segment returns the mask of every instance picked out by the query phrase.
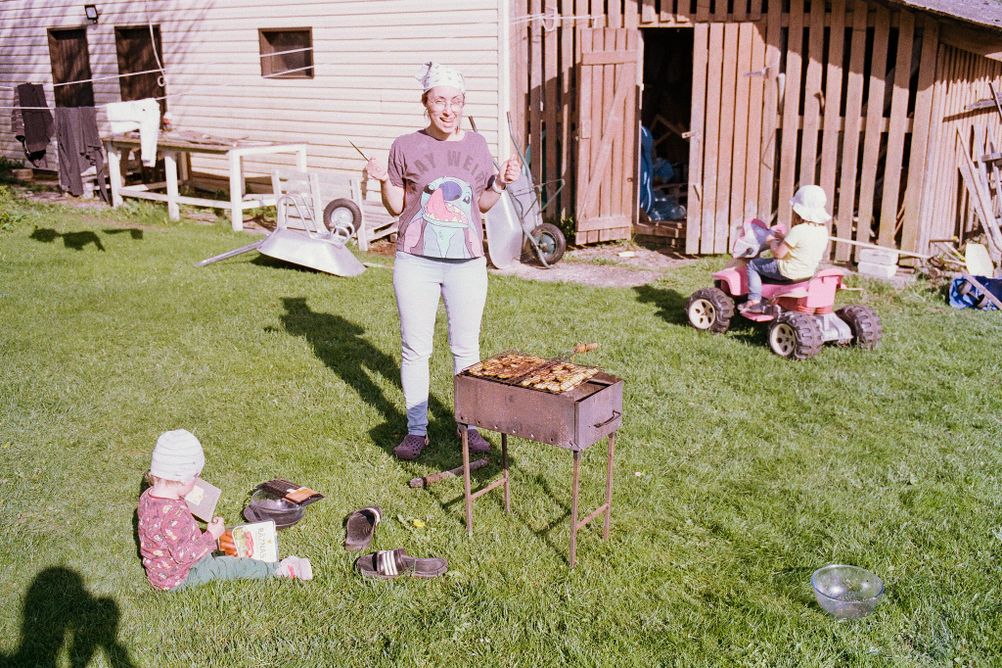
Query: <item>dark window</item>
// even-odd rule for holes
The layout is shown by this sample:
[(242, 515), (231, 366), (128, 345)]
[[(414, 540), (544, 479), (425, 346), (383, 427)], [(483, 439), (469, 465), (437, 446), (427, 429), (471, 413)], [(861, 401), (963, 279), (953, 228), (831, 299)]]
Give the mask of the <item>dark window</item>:
[[(54, 87), (54, 102), (57, 107), (95, 106), (89, 61), (89, 54), (85, 29), (50, 29), (47, 34)], [(82, 83), (68, 85), (58, 85), (75, 81), (86, 81)]]
[(312, 43), (312, 28), (297, 28), (295, 29), (263, 29), (259, 31), (262, 76), (273, 78), (314, 78)]
[[(160, 73), (149, 71), (161, 69), (159, 63), (163, 63), (163, 53), (159, 26), (153, 26), (152, 33), (148, 25), (132, 27), (115, 27), (115, 35), (118, 69), (120, 75), (142, 72), (150, 73), (130, 76), (122, 76), (119, 80), (121, 100), (125, 101), (164, 97), (166, 93), (165, 87), (160, 84)], [(166, 100), (160, 99), (161, 113), (166, 112)]]

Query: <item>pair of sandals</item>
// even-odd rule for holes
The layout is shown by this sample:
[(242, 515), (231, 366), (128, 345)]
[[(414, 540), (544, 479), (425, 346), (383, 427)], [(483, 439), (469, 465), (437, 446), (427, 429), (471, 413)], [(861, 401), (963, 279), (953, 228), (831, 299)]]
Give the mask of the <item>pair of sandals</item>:
[[(402, 547), (395, 550), (384, 550), (361, 556), (355, 561), (354, 568), (362, 576), (380, 579), (395, 579), (403, 575), (420, 578), (434, 578), (447, 572), (447, 560), (443, 558), (417, 558), (409, 556)], [(346, 522), (346, 530), (345, 549), (349, 551), (361, 551), (367, 548), (372, 540), (376, 526), (381, 520), (381, 512), (379, 506), (371, 506), (355, 511), (349, 515)]]

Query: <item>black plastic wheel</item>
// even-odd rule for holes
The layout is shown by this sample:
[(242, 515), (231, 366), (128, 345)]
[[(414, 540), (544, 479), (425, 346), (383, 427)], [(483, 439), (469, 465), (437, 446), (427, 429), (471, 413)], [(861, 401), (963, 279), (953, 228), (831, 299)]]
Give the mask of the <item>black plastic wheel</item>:
[(323, 213), (323, 223), (329, 231), (333, 232), (338, 228), (350, 228), (350, 236), (354, 235), (359, 228), (362, 218), (360, 207), (352, 200), (348, 198), (339, 198), (327, 203)]
[[(560, 229), (552, 224), (544, 223), (534, 229), (532, 233), (532, 237), (541, 250), (543, 257), (548, 265), (552, 265), (558, 262), (563, 256), (566, 250), (566, 240)], [(538, 260), (534, 248), (530, 255)]]
[(686, 303), (686, 313), (689, 324), (698, 330), (719, 333), (726, 332), (734, 315), (734, 300), (718, 287), (699, 289), (689, 297)]
[(782, 357), (799, 361), (811, 358), (819, 352), (823, 345), (823, 333), (820, 325), (813, 315), (794, 312), (784, 312), (770, 325), (768, 336), (769, 347), (774, 353)]
[(849, 325), (853, 335), (853, 343), (863, 349), (871, 350), (876, 347), (882, 335), (882, 325), (879, 317), (873, 309), (860, 305), (850, 305), (838, 310), (837, 315)]

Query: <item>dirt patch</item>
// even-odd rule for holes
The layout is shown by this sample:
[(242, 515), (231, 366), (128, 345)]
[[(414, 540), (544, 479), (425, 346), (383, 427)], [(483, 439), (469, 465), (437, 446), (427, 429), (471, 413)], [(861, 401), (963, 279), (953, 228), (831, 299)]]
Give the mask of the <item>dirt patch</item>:
[(512, 275), (531, 280), (558, 282), (562, 281), (597, 287), (635, 287), (653, 282), (670, 269), (692, 263), (692, 258), (668, 252), (659, 252), (629, 244), (617, 243), (568, 250), (563, 259), (555, 265), (547, 269), (537, 265), (521, 263), (505, 270), (490, 270), (501, 275)]

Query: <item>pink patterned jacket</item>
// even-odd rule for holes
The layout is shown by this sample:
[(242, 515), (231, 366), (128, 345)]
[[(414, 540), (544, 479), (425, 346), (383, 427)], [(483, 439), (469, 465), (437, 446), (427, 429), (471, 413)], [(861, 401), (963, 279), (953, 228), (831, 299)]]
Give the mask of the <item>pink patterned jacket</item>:
[(184, 581), (193, 565), (203, 557), (215, 550), (216, 541), (210, 533), (201, 531), (183, 499), (170, 499), (152, 496), (148, 490), (141, 495), (138, 506), (138, 531), (140, 542), (140, 549), (149, 582), (153, 587), (163, 590), (172, 589)]

